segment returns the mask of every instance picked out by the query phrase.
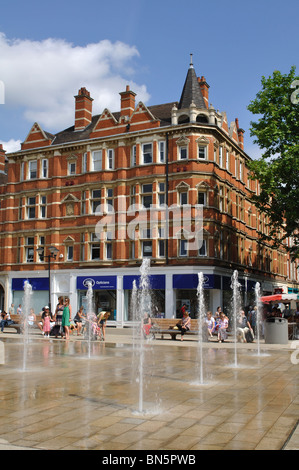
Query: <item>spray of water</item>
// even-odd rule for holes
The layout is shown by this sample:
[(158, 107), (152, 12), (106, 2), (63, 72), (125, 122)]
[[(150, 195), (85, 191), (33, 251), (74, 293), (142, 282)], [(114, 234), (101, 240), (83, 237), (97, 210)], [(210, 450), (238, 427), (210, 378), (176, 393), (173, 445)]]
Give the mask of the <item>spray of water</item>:
[(261, 295), (260, 288), (260, 283), (256, 281), (255, 290), (255, 295), (256, 315), (256, 326), (257, 344), (258, 356), (260, 356), (260, 328), (262, 309), (262, 303), (260, 299)]
[(203, 332), (205, 312), (204, 291), (204, 280), (203, 273), (198, 273), (198, 285), (197, 289), (198, 307), (198, 344), (199, 366), (199, 384), (203, 384), (204, 380), (203, 363)]
[(140, 270), (141, 275), (140, 278), (139, 290), (134, 280), (133, 284), (132, 301), (133, 318), (135, 327), (134, 330), (134, 349), (136, 358), (138, 362), (136, 369), (137, 373), (137, 381), (139, 388), (139, 392), (138, 413), (144, 413), (144, 370), (145, 348), (145, 340), (142, 329), (144, 316), (150, 313), (152, 308), (151, 303), (151, 297), (149, 279), (150, 259), (145, 258), (142, 263)]
[(95, 319), (95, 315), (93, 311), (93, 291), (91, 282), (88, 282), (88, 288), (86, 296), (87, 298), (87, 326), (86, 324), (87, 329), (88, 349), (88, 358), (92, 357), (91, 356), (91, 351), (92, 331), (92, 324)]
[(238, 366), (237, 347), (237, 320), (240, 313), (241, 307), (241, 299), (240, 288), (241, 286), (238, 280), (238, 272), (236, 269), (233, 273), (231, 281), (231, 286), (233, 293), (232, 305), (233, 321), (234, 346), (234, 364), (236, 368)]
[(28, 318), (30, 313), (30, 309), (32, 292), (32, 287), (30, 283), (26, 280), (24, 284), (24, 291), (22, 307), (22, 318), (23, 340), (23, 371), (27, 370), (27, 357), (28, 353), (29, 333), (29, 327)]

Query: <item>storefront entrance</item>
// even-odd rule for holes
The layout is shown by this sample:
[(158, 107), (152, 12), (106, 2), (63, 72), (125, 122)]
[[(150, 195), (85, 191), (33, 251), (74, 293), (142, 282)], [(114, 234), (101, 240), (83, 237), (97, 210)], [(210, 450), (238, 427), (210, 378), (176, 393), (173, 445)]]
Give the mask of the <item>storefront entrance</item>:
[(90, 283), (93, 291), (93, 303), (94, 313), (98, 314), (101, 310), (110, 311), (109, 321), (116, 321), (117, 303), (117, 285), (116, 287), (117, 280), (116, 276), (81, 276), (77, 278), (78, 304), (78, 310), (82, 305), (84, 308), (84, 312), (87, 313), (87, 299), (86, 295), (89, 283)]

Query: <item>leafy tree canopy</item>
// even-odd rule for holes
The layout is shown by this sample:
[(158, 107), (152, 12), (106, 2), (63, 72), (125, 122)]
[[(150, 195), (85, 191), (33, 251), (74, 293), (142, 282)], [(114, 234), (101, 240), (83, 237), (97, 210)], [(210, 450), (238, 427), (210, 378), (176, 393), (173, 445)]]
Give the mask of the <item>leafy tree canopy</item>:
[(273, 238), (276, 246), (281, 245), (287, 237), (291, 237), (294, 243), (289, 249), (293, 260), (299, 257), (299, 113), (299, 76), (296, 76), (296, 70), (293, 66), (289, 73), (284, 75), (276, 70), (270, 78), (261, 77), (262, 90), (257, 93), (256, 97), (248, 106), (249, 111), (260, 116), (257, 122), (251, 122), (250, 132), (255, 138), (254, 142), (263, 150), (262, 158), (250, 162), (251, 178), (259, 180), (261, 192), (253, 197), (253, 201), (259, 209), (269, 217), (269, 237), (264, 236), (264, 238)]

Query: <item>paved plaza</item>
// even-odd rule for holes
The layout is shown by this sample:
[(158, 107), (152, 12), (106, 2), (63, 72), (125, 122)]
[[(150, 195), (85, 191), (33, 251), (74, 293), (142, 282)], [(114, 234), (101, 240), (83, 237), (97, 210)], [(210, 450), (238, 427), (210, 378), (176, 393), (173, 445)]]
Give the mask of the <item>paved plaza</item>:
[(69, 341), (58, 339), (46, 339), (37, 333), (31, 336), (25, 352), (22, 336), (11, 331), (0, 336), (5, 348), (5, 363), (0, 366), (0, 449), (79, 450), (169, 450), (186, 450), (192, 452), (199, 450), (282, 450), (299, 449), (298, 417), (299, 413), (299, 340), (285, 345), (265, 345), (262, 341), (259, 352), (256, 344), (239, 344), (236, 351), (233, 342), (219, 344), (215, 341), (203, 344), (203, 363), (199, 359), (200, 350), (196, 338), (186, 338), (184, 342), (158, 339), (146, 342), (143, 357), (143, 386), (141, 387), (137, 370), (140, 363), (140, 351), (133, 339), (131, 330), (108, 329), (106, 342), (94, 342), (89, 345), (82, 337), (72, 336)]

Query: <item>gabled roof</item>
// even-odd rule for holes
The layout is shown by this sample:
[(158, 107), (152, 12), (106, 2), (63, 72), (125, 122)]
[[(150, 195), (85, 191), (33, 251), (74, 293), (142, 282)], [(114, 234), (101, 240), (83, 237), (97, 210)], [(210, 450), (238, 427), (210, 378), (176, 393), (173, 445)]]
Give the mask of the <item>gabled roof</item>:
[(180, 100), (179, 105), (179, 109), (189, 108), (192, 102), (194, 103), (197, 108), (207, 109), (205, 104), (197, 77), (196, 73), (192, 64), (191, 63), (189, 68), (187, 74), (184, 86)]

